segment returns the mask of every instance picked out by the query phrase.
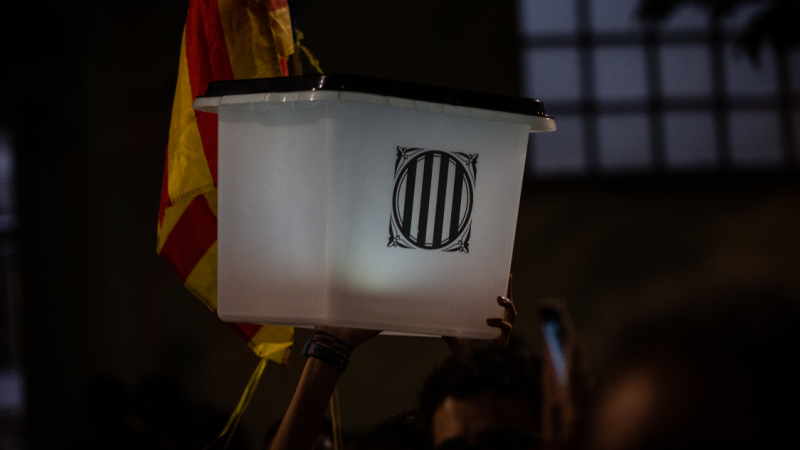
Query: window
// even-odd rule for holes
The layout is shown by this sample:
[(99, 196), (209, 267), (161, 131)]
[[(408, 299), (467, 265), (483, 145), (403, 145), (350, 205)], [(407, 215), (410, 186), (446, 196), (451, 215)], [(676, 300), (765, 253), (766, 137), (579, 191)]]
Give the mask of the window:
[(757, 65), (733, 44), (737, 33), (762, 6), (753, 5), (722, 21), (713, 21), (705, 11), (692, 7), (684, 7), (658, 26), (646, 25), (637, 19), (638, 0), (518, 0), (524, 94), (544, 101), (548, 113), (555, 117), (559, 131), (531, 135), (527, 171), (536, 176), (699, 171), (718, 170), (771, 170), (795, 166), (800, 157), (800, 52), (795, 52), (783, 63), (770, 48), (765, 48)]

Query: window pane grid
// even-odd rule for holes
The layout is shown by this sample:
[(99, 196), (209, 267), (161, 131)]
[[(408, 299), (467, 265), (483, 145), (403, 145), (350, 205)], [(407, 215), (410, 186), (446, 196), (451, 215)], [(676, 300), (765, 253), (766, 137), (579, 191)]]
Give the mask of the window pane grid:
[[(797, 111), (800, 106), (800, 56), (797, 52), (782, 60), (768, 49), (762, 52), (760, 64), (754, 65), (733, 46), (739, 30), (727, 23), (712, 20), (699, 10), (688, 8), (656, 28), (636, 22), (634, 13), (639, 0), (573, 0), (558, 13), (572, 9), (575, 20), (559, 19), (571, 25), (556, 31), (552, 27), (520, 26), (526, 94), (541, 99), (557, 122), (562, 115), (570, 118), (570, 132), (581, 133), (581, 139), (572, 139), (561, 163), (558, 149), (537, 149), (564, 141), (534, 134), (531, 139), (528, 169), (534, 175), (559, 175), (558, 167), (566, 167), (562, 174), (599, 173), (616, 173), (622, 170), (644, 172), (697, 170), (759, 170), (779, 168), (797, 168), (800, 137), (796, 136)], [(546, 23), (550, 2), (542, 0), (518, 0), (539, 23)], [(635, 123), (640, 127), (635, 138), (624, 130), (610, 130), (603, 127)], [(766, 124), (770, 120), (775, 122), (770, 126), (736, 127), (744, 123)], [(576, 162), (576, 145), (582, 145), (583, 162)], [(547, 154), (547, 159), (537, 158), (536, 154)], [(629, 121), (612, 119), (626, 116)], [(701, 122), (691, 124), (692, 117)], [(600, 11), (603, 17), (592, 17)]]

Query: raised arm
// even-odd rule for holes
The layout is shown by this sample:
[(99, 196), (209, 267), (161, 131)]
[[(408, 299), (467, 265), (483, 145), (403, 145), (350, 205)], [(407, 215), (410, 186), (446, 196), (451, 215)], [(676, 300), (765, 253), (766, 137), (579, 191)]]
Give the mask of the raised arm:
[(330, 362), (347, 358), (355, 347), (378, 334), (379, 331), (332, 327), (317, 326), (316, 330), (325, 334), (320, 338), (316, 338), (313, 345), (325, 347), (316, 351), (311, 347), (311, 355), (308, 359), (290, 405), (271, 446), (271, 450), (309, 450), (313, 448), (330, 398), (342, 372)]

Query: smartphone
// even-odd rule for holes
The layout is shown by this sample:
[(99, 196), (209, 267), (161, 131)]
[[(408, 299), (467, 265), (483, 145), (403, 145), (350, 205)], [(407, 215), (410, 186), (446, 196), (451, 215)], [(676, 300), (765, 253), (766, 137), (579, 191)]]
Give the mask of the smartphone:
[(550, 300), (541, 303), (539, 308), (542, 330), (546, 348), (551, 360), (555, 375), (557, 384), (561, 387), (566, 387), (568, 383), (568, 372), (566, 351), (565, 310), (561, 302)]

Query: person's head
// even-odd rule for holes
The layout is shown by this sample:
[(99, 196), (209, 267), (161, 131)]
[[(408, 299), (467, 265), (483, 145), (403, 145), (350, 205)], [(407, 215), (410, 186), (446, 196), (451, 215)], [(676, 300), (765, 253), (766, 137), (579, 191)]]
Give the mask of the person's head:
[(399, 414), (388, 419), (376, 426), (366, 437), (363, 450), (417, 450), (426, 448), (428, 442), (427, 437), (422, 431), (420, 415), (418, 411), (413, 410)]
[(518, 349), (508, 349), (491, 347), (452, 357), (435, 370), (426, 381), (420, 396), (420, 408), (424, 424), (434, 448), (441, 449), (480, 448), (529, 448), (536, 445), (541, 428), (540, 412), (542, 401), (540, 372), (541, 366), (540, 360), (528, 352)]
[[(334, 450), (334, 443), (332, 422), (326, 419), (322, 421), (316, 443), (315, 442), (314, 450)], [(263, 448), (269, 450), (281, 424), (281, 421), (277, 421), (269, 428), (265, 436)]]
[(699, 296), (690, 302), (628, 326), (615, 343), (616, 353), (607, 361), (611, 368), (588, 422), (587, 448), (611, 450), (722, 448), (735, 449), (766, 448), (771, 443), (781, 442), (785, 448), (795, 448), (799, 441), (794, 430), (799, 420), (800, 372), (794, 360), (800, 353), (800, 311), (797, 299), (775, 291), (741, 290), (732, 294)]

